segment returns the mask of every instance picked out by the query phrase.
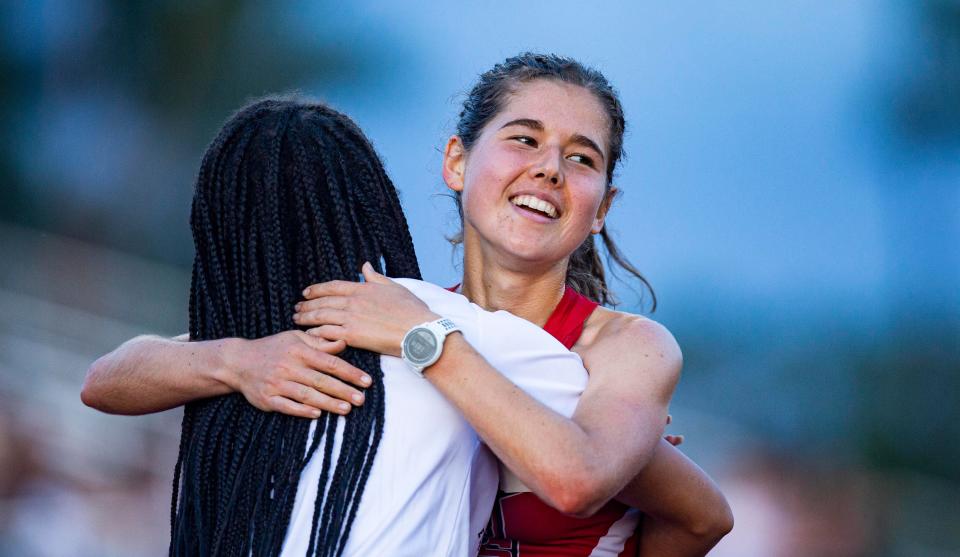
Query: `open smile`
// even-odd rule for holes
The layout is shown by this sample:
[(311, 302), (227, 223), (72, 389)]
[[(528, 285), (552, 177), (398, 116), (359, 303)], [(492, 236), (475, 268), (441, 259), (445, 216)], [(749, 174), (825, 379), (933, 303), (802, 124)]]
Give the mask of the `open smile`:
[(550, 202), (531, 195), (517, 195), (509, 200), (521, 213), (532, 216), (536, 216), (547, 221), (556, 220), (559, 216), (559, 212), (555, 206)]

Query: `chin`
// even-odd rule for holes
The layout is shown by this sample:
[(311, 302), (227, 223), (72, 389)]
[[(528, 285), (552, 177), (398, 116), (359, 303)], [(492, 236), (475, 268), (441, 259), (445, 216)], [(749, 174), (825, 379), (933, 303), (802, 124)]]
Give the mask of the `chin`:
[(535, 244), (529, 244), (525, 243), (519, 244), (515, 243), (511, 245), (503, 246), (502, 253), (507, 258), (527, 267), (532, 266), (552, 266), (565, 257), (563, 254), (559, 254), (556, 250), (540, 242)]

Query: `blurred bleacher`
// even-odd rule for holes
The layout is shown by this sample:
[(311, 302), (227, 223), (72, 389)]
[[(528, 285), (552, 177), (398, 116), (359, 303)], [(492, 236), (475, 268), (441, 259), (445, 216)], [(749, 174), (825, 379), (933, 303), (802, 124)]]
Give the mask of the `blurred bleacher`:
[(180, 410), (139, 417), (108, 416), (87, 407), (78, 398), (87, 367), (97, 357), (128, 338), (147, 332), (173, 335), (186, 330), (185, 320), (189, 273), (66, 238), (0, 224), (0, 430), (0, 555), (35, 556), (118, 556), (162, 555), (166, 546), (171, 476), (179, 438)]

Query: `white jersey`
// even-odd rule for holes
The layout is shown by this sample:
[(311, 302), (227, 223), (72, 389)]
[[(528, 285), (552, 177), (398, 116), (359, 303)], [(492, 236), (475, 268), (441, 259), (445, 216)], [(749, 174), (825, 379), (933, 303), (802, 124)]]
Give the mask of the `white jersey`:
[[(381, 356), (386, 400), (384, 430), (344, 553), (348, 556), (437, 557), (460, 557), (477, 554), (480, 536), (490, 516), (498, 485), (498, 462), (455, 407), (426, 380), (413, 373), (399, 357)], [(455, 321), (470, 344), (495, 368), (535, 398), (566, 417), (571, 417), (587, 381), (587, 373), (579, 357), (538, 326), (504, 311), (487, 312), (464, 297), (423, 281), (396, 279), (428, 305), (433, 312)], [(301, 476), (281, 557), (300, 557), (306, 555), (317, 494), (323, 450), (316, 451)], [(339, 454), (344, 418), (340, 417), (333, 455)], [(317, 421), (312, 422), (311, 439)]]

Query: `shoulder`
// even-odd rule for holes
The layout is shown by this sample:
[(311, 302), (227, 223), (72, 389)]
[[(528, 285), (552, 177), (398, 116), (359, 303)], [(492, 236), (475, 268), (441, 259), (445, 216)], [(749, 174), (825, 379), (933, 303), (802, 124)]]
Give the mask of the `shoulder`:
[(642, 368), (648, 371), (663, 375), (665, 379), (678, 379), (681, 370), (683, 358), (681, 350), (675, 338), (667, 328), (656, 321), (643, 316), (598, 307), (587, 321), (581, 340), (575, 348), (587, 359), (595, 360), (615, 357), (629, 359), (629, 368)]
[(584, 332), (581, 339), (584, 349), (598, 343), (630, 343), (636, 346), (651, 349), (656, 349), (663, 352), (665, 356), (670, 355), (681, 357), (680, 349), (674, 337), (666, 327), (653, 319), (638, 315), (609, 309), (601, 306), (596, 309), (585, 324)]

